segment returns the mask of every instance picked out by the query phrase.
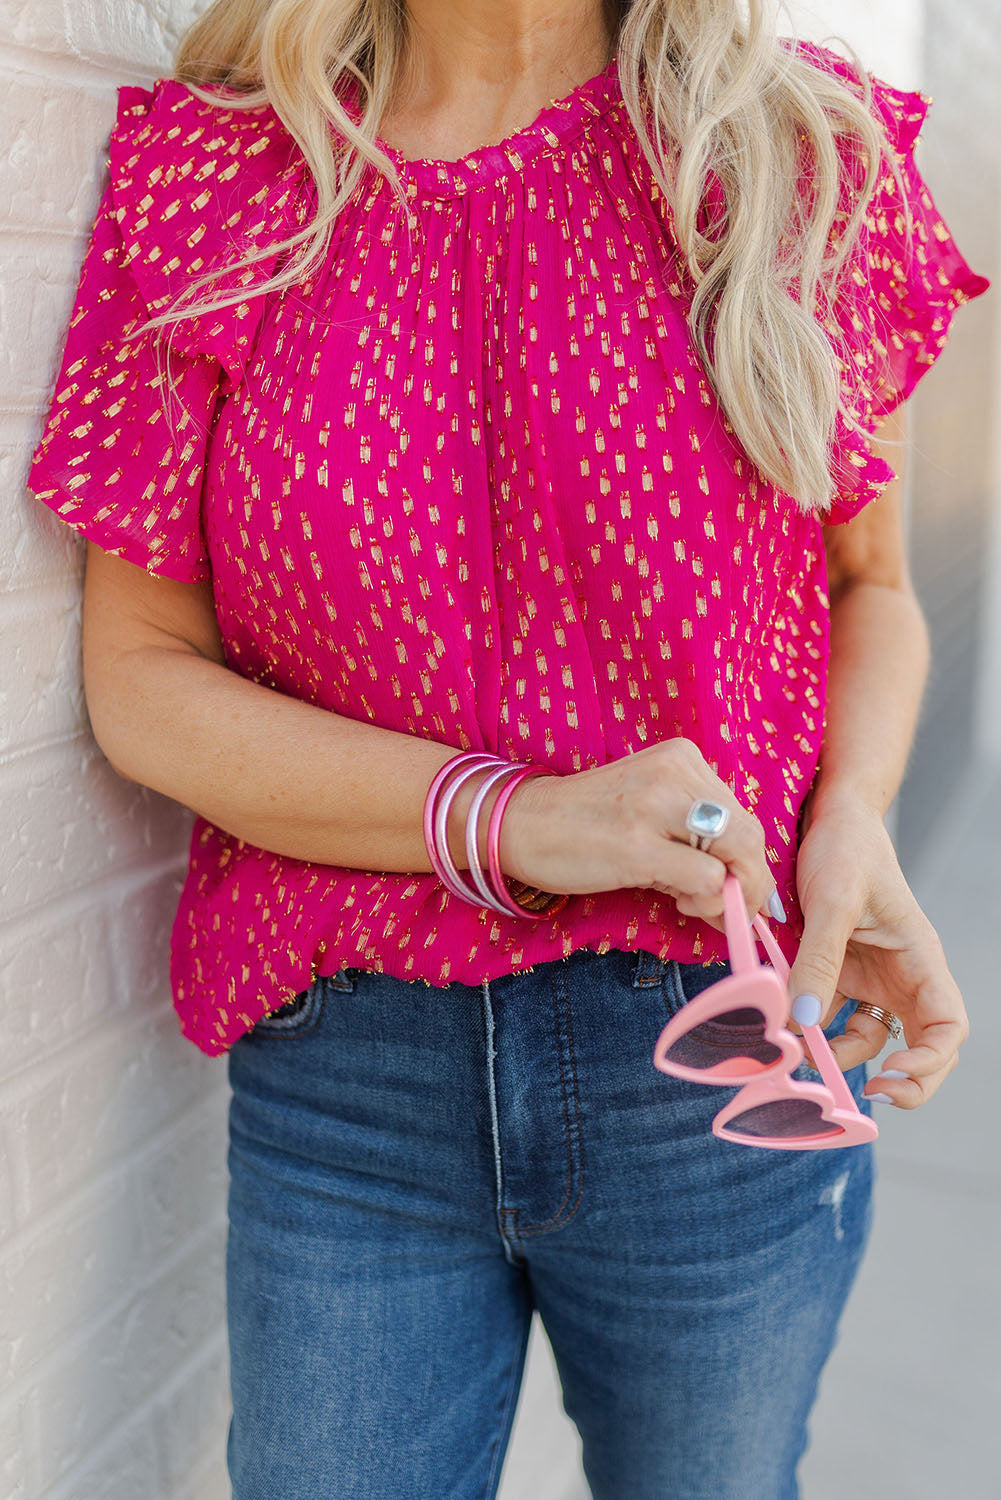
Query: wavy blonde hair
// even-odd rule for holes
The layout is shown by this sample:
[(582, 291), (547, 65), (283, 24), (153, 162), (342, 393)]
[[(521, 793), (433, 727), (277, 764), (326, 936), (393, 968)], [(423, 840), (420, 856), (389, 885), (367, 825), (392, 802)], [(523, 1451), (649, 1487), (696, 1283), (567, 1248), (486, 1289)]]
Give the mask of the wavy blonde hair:
[[(634, 129), (672, 213), (674, 230), (696, 288), (688, 317), (693, 340), (718, 399), (739, 441), (761, 473), (808, 511), (825, 512), (833, 496), (832, 450), (839, 412), (852, 430), (861, 431), (851, 387), (850, 361), (825, 329), (838, 283), (885, 162), (900, 182), (899, 167), (873, 112), (870, 76), (848, 47), (859, 91), (778, 43), (767, 0), (612, 0), (618, 15), (616, 50), (621, 91)], [(233, 262), (227, 271), (250, 267), (278, 249), (285, 261), (253, 294), (276, 292), (305, 277), (324, 258), (336, 218), (370, 162), (385, 174), (410, 223), (411, 212), (393, 164), (373, 142), (392, 100), (395, 79), (411, 58), (405, 0), (216, 0), (182, 39), (175, 76), (207, 103), (250, 110), (268, 103), (295, 139), (316, 182), (317, 205), (314, 219), (291, 236)], [(174, 307), (147, 325), (151, 328), (246, 300), (247, 290), (211, 294), (211, 276), (194, 280)], [(851, 136), (864, 169), (846, 222), (839, 200), (844, 173), (837, 136)], [(358, 82), (361, 111), (356, 125), (339, 100), (339, 86), (348, 75)], [(706, 224), (707, 187), (714, 178), (722, 190), (723, 214)], [(801, 190), (804, 154), (814, 165), (809, 196)]]

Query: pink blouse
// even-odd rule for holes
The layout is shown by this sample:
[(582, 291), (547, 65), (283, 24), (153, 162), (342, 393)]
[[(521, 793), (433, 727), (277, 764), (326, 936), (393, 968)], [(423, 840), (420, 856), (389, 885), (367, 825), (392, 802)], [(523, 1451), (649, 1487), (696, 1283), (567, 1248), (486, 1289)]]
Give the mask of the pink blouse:
[[(274, 113), (209, 107), (174, 80), (123, 89), (110, 145), (110, 178), (86, 257), (53, 401), (29, 480), (36, 497), (101, 547), (161, 576), (211, 582), (228, 668), (289, 696), (392, 730), (578, 772), (679, 734), (692, 738), (738, 799), (759, 817), (789, 922), (775, 930), (791, 962), (803, 929), (795, 882), (798, 815), (818, 763), (828, 666), (828, 605), (821, 523), (755, 471), (716, 402), (685, 323), (693, 288), (672, 232), (671, 214), (642, 155), (619, 89), (615, 61), (504, 140), (453, 161), (395, 159), (407, 188), (413, 238), (384, 178), (371, 168), (339, 221), (322, 269), (285, 295), (250, 295), (278, 260), (225, 285), (247, 290), (247, 300), (180, 326), (171, 357), (181, 401), (168, 402), (157, 341), (134, 330), (169, 303), (191, 274), (231, 261), (242, 246), (275, 242), (310, 216), (315, 192), (300, 151)], [(576, 896), (552, 919), (507, 918), (452, 897), (433, 874), (341, 868), (267, 852), (198, 817), (171, 940), (171, 984), (182, 1032), (208, 1055), (221, 1054), (260, 1018), (322, 975), (348, 965), (432, 984), (477, 983), (585, 948), (646, 949), (685, 962), (726, 958), (724, 936), (648, 888)], [(901, 204), (887, 172), (838, 310), (867, 431), (908, 394), (942, 349), (955, 307), (988, 288), (955, 247), (911, 155), (929, 100), (877, 82), (876, 105), (894, 140), (915, 222), (914, 254), (903, 257)], [(834, 459), (839, 495), (829, 522), (846, 522), (881, 492), (894, 473), (845, 428)], [(808, 48), (818, 66), (847, 70), (832, 52)]]

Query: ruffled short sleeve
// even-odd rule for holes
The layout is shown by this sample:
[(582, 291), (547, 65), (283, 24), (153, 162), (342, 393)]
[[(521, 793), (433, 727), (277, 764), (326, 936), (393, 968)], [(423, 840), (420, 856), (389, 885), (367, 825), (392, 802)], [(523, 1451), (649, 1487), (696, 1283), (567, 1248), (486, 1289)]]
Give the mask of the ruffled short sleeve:
[[(915, 161), (915, 148), (931, 102), (920, 92), (897, 89), (873, 75), (871, 109), (883, 126), (901, 174), (903, 197), (885, 158), (860, 239), (842, 276), (828, 329), (842, 358), (849, 405), (866, 433), (873, 433), (882, 419), (907, 398), (943, 350), (957, 307), (987, 291), (990, 281), (972, 270), (950, 232)], [(865, 438), (841, 421), (833, 457), (836, 496), (825, 519), (829, 525), (849, 520), (896, 477), (892, 467), (872, 453)], [(855, 71), (838, 53), (800, 41), (796, 48), (816, 65), (860, 87)], [(847, 144), (843, 153), (846, 169), (842, 208), (850, 208), (852, 188), (861, 182), (865, 170)], [(908, 240), (905, 208), (910, 210), (913, 237)]]
[[(253, 247), (291, 234), (300, 179), (292, 143), (272, 112), (232, 110), (206, 103), (173, 80), (160, 80), (151, 91), (131, 86), (120, 89), (118, 112), (109, 147), (109, 174), (81, 271), (51, 405), (29, 471), (28, 488), (65, 522), (103, 548), (157, 575), (195, 583), (211, 576), (201, 510), (207, 447), (217, 400), (237, 387), (244, 374), (266, 299), (250, 297), (205, 317), (189, 317), (169, 330), (140, 331), (148, 319), (166, 309), (187, 282), (209, 270), (227, 265)], [(224, 293), (251, 288), (275, 270), (277, 253), (249, 271), (234, 273), (218, 283)]]

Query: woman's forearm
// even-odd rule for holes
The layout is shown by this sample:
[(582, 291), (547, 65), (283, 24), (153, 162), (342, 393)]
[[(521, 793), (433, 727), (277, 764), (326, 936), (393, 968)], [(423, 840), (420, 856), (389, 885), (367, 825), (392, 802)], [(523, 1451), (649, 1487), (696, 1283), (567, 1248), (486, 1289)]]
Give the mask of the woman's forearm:
[[(423, 799), (436, 771), (461, 749), (345, 717), (258, 684), (193, 651), (150, 646), (119, 657), (113, 684), (99, 684), (88, 696), (92, 721), (102, 749), (118, 773), (184, 804), (220, 828), (259, 847), (291, 858), (374, 871), (431, 872), (422, 832)], [(480, 778), (473, 777), (459, 789), (449, 819), (449, 846), (458, 867), (468, 868), (462, 836), (466, 812)], [(480, 820), (480, 854), (485, 857), (485, 824), (499, 786), (488, 794)]]
[[(101, 747), (119, 774), (173, 798), (236, 837), (288, 857), (358, 869), (426, 873), (431, 869), (422, 834), (423, 799), (434, 774), (460, 749), (338, 715), (245, 678), (191, 650), (150, 646), (119, 658), (113, 693), (105, 690), (90, 712)], [(885, 813), (903, 778), (920, 707), (929, 662), (928, 632), (921, 609), (912, 593), (877, 584), (859, 583), (844, 591), (832, 606), (827, 717), (819, 765), (805, 816), (845, 795)], [(459, 790), (449, 820), (449, 847), (459, 869), (468, 867), (462, 836), (465, 814), (480, 778), (472, 778)], [(485, 858), (485, 817), (500, 788), (489, 793), (481, 820), (480, 854)]]
[(808, 802), (807, 817), (843, 796), (868, 804), (883, 817), (896, 794), (904, 775), (919, 716), (930, 660), (929, 634), (921, 606), (911, 590), (860, 581), (844, 590), (832, 605), (827, 713), (818, 770)]

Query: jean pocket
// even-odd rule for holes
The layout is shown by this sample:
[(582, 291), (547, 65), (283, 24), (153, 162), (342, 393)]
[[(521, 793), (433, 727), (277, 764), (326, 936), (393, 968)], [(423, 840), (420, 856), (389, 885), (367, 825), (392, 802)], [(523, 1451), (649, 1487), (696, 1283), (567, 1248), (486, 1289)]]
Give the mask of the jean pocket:
[(343, 969), (329, 976), (318, 976), (308, 988), (298, 993), (281, 1006), (262, 1017), (251, 1029), (251, 1034), (271, 1038), (290, 1038), (300, 1036), (312, 1030), (318, 1023), (322, 1014), (324, 1003), (330, 990), (343, 990), (353, 988), (348, 970)]
[[(670, 960), (664, 972), (663, 992), (669, 1018), (674, 1017), (692, 1000), (731, 973), (728, 961), (716, 961), (706, 965)], [(699, 1033), (725, 1031), (732, 1035), (732, 1028), (724, 1022), (711, 1021), (700, 1024)]]
[(684, 1005), (730, 973), (729, 964), (725, 961), (716, 961), (705, 965), (671, 960), (666, 967), (664, 978), (665, 995), (672, 1015), (682, 1009)]

